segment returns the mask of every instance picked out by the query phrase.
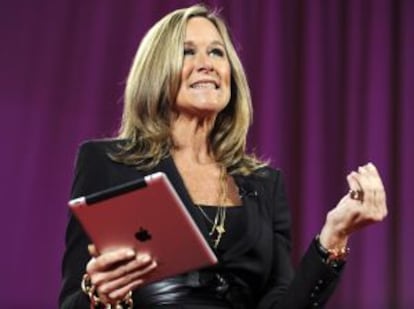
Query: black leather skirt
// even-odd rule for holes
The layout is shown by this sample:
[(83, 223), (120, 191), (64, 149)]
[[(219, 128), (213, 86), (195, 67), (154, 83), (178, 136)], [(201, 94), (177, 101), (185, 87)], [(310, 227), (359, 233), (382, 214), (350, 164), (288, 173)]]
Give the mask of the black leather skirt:
[(246, 284), (236, 276), (220, 272), (208, 271), (196, 271), (166, 279), (153, 283), (149, 284), (138, 289), (133, 293), (134, 304), (134, 308), (195, 308), (200, 309), (205, 308), (230, 309), (243, 309), (252, 308), (252, 299), (250, 290)]

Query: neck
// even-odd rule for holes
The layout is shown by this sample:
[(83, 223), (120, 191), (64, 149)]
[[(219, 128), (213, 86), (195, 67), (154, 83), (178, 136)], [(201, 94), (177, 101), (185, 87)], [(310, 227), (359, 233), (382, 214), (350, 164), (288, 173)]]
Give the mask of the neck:
[(214, 119), (201, 118), (189, 118), (180, 116), (175, 119), (172, 125), (172, 131), (173, 147), (172, 154), (175, 156), (179, 156), (187, 160), (202, 164), (206, 164), (214, 162), (214, 158), (209, 143), (209, 136), (214, 124)]

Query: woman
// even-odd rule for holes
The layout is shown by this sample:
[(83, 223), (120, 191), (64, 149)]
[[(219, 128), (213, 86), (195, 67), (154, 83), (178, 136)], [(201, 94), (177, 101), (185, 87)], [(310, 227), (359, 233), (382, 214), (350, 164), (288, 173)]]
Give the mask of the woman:
[(320, 233), (310, 245), (294, 275), (290, 261), (290, 219), (280, 172), (271, 168), (245, 152), (246, 135), (251, 118), (251, 101), (245, 74), (225, 26), (219, 17), (202, 6), (194, 6), (189, 8), (175, 11), (160, 20), (145, 36), (137, 52), (126, 86), (124, 110), (120, 137), (114, 140), (89, 141), (81, 146), (78, 156), (72, 197), (88, 194), (158, 171), (166, 172), (198, 226), (217, 254), (220, 262), (216, 266), (145, 285), (145, 275), (157, 268), (156, 261), (147, 255), (125, 248), (99, 255), (76, 220), (71, 216), (67, 230), (66, 248), (63, 264), (63, 285), (60, 297), (60, 308), (120, 307), (149, 308), (304, 308), (322, 306), (331, 295), (345, 263), (349, 235), (364, 226), (382, 220), (387, 212), (383, 185), (375, 166), (370, 163), (349, 174), (347, 179), (351, 193), (344, 196), (333, 210), (329, 212)]

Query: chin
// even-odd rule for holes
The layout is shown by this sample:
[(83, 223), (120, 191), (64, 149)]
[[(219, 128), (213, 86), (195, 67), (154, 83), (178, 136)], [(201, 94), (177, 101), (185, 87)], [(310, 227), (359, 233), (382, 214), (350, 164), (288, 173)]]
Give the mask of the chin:
[(214, 104), (208, 103), (210, 104), (205, 104), (199, 105), (195, 108), (205, 113), (213, 114), (217, 114), (222, 111), (225, 107), (225, 104)]
[(216, 99), (218, 98), (211, 99), (203, 98), (197, 97), (199, 98), (193, 98), (185, 101), (188, 102), (181, 102), (181, 104), (177, 101), (176, 107), (179, 113), (186, 113), (204, 117), (218, 114), (220, 112), (227, 106), (227, 102), (222, 99)]

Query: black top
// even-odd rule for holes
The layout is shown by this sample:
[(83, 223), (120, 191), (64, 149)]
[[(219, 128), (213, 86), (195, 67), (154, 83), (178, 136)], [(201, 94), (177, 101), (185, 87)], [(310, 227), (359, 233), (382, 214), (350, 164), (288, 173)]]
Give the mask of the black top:
[[(244, 206), (240, 205), (241, 206), (236, 206), (226, 207), (226, 211), (225, 228), (226, 232), (224, 233), (216, 251), (219, 257), (226, 251), (230, 249), (237, 242), (244, 237), (244, 230), (246, 217), (244, 209)], [(218, 206), (213, 206), (199, 205), (195, 207), (201, 207), (204, 212), (210, 219), (205, 218), (205, 221), (209, 228), (211, 228), (211, 223), (214, 219), (216, 215)]]
[[(246, 309), (251, 308), (252, 302), (250, 289), (247, 283), (243, 282), (233, 274), (226, 271), (226, 269), (220, 263), (215, 266), (165, 279), (141, 288), (138, 292), (138, 301), (137, 306), (144, 308), (175, 308), (190, 308), (194, 309), (209, 308), (209, 309), (234, 308)], [(236, 206), (232, 207), (226, 207), (225, 232), (215, 252), (220, 261), (226, 251), (231, 250), (232, 247), (245, 236), (243, 232), (246, 220), (245, 210), (243, 206)], [(204, 217), (205, 223), (210, 231), (219, 208), (218, 206), (195, 205), (200, 211)], [(212, 237), (213, 239), (217, 236), (213, 233)]]
[[(291, 224), (289, 208), (286, 200), (283, 179), (280, 171), (268, 167), (264, 167), (247, 176), (233, 175), (236, 184), (240, 190), (243, 202), (244, 224), (234, 232), (240, 231), (240, 236), (228, 234), (223, 237), (230, 238), (228, 243), (223, 239), (224, 250), (219, 254), (219, 263), (215, 270), (222, 271), (232, 280), (236, 282), (234, 286), (247, 286), (251, 294), (252, 303), (247, 308), (269, 309), (312, 308), (320, 307), (326, 302), (336, 286), (341, 271), (334, 269), (323, 263), (313, 242), (312, 242), (294, 273), (290, 255), (291, 242), (290, 233)], [(122, 140), (102, 140), (84, 143), (80, 148), (77, 159), (71, 198), (83, 196), (133, 180), (158, 171), (165, 172), (205, 238), (212, 244), (209, 238), (209, 227), (199, 210), (195, 207), (182, 178), (171, 157), (164, 158), (154, 169), (143, 172), (134, 167), (114, 162), (108, 155)], [(87, 248), (90, 241), (77, 220), (70, 215), (66, 233), (66, 246), (62, 266), (62, 287), (59, 300), (61, 309), (89, 309), (89, 299), (81, 290), (80, 285), (86, 265), (90, 258)], [(201, 271), (185, 276), (186, 284), (200, 284), (204, 282), (213, 283), (214, 287), (223, 288), (220, 279), (212, 272), (205, 274)], [(144, 288), (140, 287), (133, 291), (134, 304), (138, 304)], [(225, 297), (232, 297), (231, 293), (226, 293)], [(161, 291), (162, 286), (153, 291)], [(209, 292), (207, 288), (201, 288), (205, 292)]]

